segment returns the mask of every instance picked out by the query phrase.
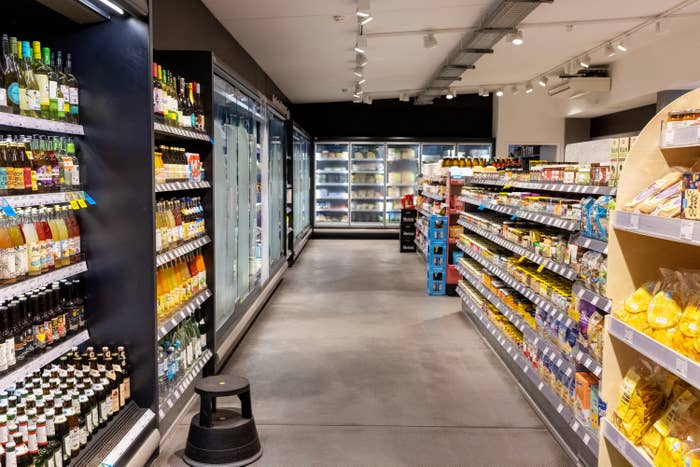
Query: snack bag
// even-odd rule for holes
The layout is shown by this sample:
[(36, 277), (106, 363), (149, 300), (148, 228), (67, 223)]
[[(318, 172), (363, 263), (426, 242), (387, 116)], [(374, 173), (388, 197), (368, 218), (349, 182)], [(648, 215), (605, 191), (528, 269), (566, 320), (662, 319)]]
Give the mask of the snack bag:
[(658, 368), (652, 368), (648, 362), (643, 360), (638, 364), (631, 368), (626, 374), (621, 385), (617, 406), (613, 416), (613, 421), (629, 440), (638, 445), (647, 429), (658, 417), (663, 408), (665, 397), (665, 374)]
[(691, 395), (684, 394), (678, 398), (678, 402), (672, 403), (672, 409), (668, 417), (664, 416), (660, 422), (660, 430), (667, 433), (659, 445), (653, 464), (658, 467), (670, 467), (674, 466), (697, 467), (700, 463), (700, 427), (699, 423), (700, 417), (700, 405), (697, 393), (689, 391)]
[(657, 291), (659, 284), (655, 281), (649, 281), (639, 288), (629, 297), (625, 300), (623, 308), (614, 311), (612, 315), (625, 322), (634, 328), (643, 331), (648, 327), (646, 311), (652, 298)]
[(646, 201), (649, 202), (654, 196), (672, 186), (680, 181), (682, 176), (683, 170), (674, 168), (670, 172), (654, 182), (638, 194), (629, 202), (624, 205), (624, 211), (638, 211), (640, 205)]
[(588, 345), (590, 352), (598, 361), (602, 361), (602, 357), (604, 333), (604, 316), (596, 311), (589, 319), (588, 326)]
[(672, 423), (674, 423), (683, 416), (684, 413), (690, 410), (691, 406), (699, 402), (696, 396), (691, 390), (686, 389), (681, 395), (673, 399), (664, 413), (647, 431), (642, 438), (642, 447), (653, 459), (656, 455), (656, 453), (664, 438), (669, 436)]

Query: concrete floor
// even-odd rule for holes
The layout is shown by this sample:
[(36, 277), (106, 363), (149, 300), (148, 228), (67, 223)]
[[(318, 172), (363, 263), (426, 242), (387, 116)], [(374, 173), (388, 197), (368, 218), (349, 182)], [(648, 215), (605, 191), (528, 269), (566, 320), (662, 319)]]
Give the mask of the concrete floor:
[[(459, 311), (458, 297), (427, 297), (425, 290), (425, 266), (417, 254), (399, 254), (396, 240), (313, 240), (272, 297), (223, 372), (243, 375), (251, 381), (254, 414), (263, 446), (263, 456), (256, 466), (561, 466), (573, 465), (519, 392), (514, 381), (491, 350), (484, 344), (469, 321)], [(156, 466), (184, 466), (179, 457), (185, 441), (190, 415), (186, 415), (162, 446)]]

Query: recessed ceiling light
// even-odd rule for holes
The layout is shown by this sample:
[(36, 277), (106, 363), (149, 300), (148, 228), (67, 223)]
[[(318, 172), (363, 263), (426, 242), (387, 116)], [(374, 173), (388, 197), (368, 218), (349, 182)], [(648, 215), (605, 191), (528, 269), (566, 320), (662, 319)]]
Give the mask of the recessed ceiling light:
[(546, 87), (548, 82), (548, 78), (546, 76), (542, 76), (539, 80), (538, 83), (540, 86), (545, 87)]
[(488, 97), (490, 93), (488, 90), (483, 87), (480, 87), (478, 91), (478, 95), (482, 97)]
[(366, 55), (362, 54), (356, 54), (356, 65), (361, 68), (367, 65), (368, 64), (368, 60)]
[(525, 89), (525, 93), (528, 94), (532, 93), (534, 91), (533, 87), (531, 83), (527, 83)]
[(423, 42), (424, 48), (428, 49), (436, 47), (438, 44), (438, 42), (434, 34), (435, 33), (430, 32), (426, 33), (423, 37)]
[(364, 84), (366, 82), (366, 78), (361, 78), (363, 79), (360, 79), (357, 83), (360, 85)]
[(504, 94), (504, 92), (502, 88), (498, 88), (500, 89), (497, 89), (495, 94), (497, 95), (495, 96), (502, 97)]
[(360, 78), (364, 77), (363, 76), (362, 68), (358, 67), (356, 67), (353, 72), (356, 77)]
[(628, 50), (624, 43), (625, 42), (620, 41), (617, 46), (617, 50), (621, 51), (622, 52), (627, 52)]
[(509, 39), (512, 44), (518, 46), (523, 44), (524, 40), (523, 35), (521, 30), (517, 30), (517, 31), (509, 36)]

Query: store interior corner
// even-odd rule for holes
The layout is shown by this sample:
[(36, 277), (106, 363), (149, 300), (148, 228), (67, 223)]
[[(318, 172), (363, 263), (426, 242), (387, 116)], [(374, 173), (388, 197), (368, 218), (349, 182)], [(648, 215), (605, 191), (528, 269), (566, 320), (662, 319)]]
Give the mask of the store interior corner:
[(0, 467), (455, 466), (700, 467), (700, 61), (694, 51), (700, 42), (700, 0), (294, 0), (25, 0), (3, 3), (0, 26)]

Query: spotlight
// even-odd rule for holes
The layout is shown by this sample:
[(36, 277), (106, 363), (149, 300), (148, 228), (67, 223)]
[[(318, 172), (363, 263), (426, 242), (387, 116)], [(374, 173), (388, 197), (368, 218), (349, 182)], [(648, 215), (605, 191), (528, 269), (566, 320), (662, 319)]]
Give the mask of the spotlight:
[(113, 11), (118, 14), (122, 15), (124, 14), (124, 10), (109, 0), (101, 0), (99, 1), (108, 7)]
[(400, 93), (399, 96), (399, 101), (402, 102), (408, 102), (410, 101), (410, 97), (405, 93)]
[(365, 54), (366, 52), (367, 45), (367, 41), (366, 37), (359, 37), (356, 42), (356, 44), (354, 48), (355, 52), (362, 54)]
[(511, 91), (513, 95), (517, 95), (519, 92), (519, 87), (517, 85), (513, 85), (511, 88)]
[(366, 82), (366, 78), (364, 78), (360, 79), (357, 83), (357, 84), (361, 85), (365, 83)]
[(488, 90), (483, 87), (480, 87), (478, 91), (478, 95), (481, 97), (488, 97), (490, 93)]
[(360, 18), (366, 18), (370, 16), (370, 1), (368, 0), (358, 0), (357, 4), (356, 15)]
[(363, 26), (367, 24), (373, 20), (373, 17), (370, 15), (363, 19), (361, 19), (359, 23)]
[(624, 42), (620, 41), (617, 46), (617, 50), (621, 51), (622, 52), (627, 52), (628, 50), (626, 46), (625, 47)]
[(438, 44), (438, 42), (434, 34), (435, 33), (430, 32), (426, 33), (423, 37), (423, 42), (424, 48), (428, 49), (436, 47)]
[(504, 92), (502, 88), (498, 88), (495, 93), (497, 97), (502, 97), (504, 94)]
[(356, 77), (360, 78), (364, 77), (363, 76), (362, 68), (358, 67), (356, 67), (353, 72)]
[(366, 66), (368, 64), (368, 60), (365, 54), (356, 54), (356, 65), (361, 68)]
[(510, 34), (509, 39), (512, 44), (518, 46), (522, 45), (524, 42), (523, 35), (521, 30), (518, 30), (514, 33)]
[(582, 57), (581, 57), (579, 61), (580, 66), (587, 69), (588, 68), (589, 68), (591, 63), (591, 59), (590, 56), (586, 55)]
[(449, 88), (446, 95), (446, 99), (450, 100), (456, 97), (456, 93), (454, 89), (450, 88)]
[(612, 44), (613, 43), (608, 43), (605, 48), (605, 53), (607, 57), (612, 57), (616, 55), (616, 51)]
[(528, 94), (532, 93), (534, 91), (533, 87), (531, 83), (527, 83), (525, 89), (525, 93)]
[(548, 78), (546, 76), (542, 76), (539, 80), (538, 83), (540, 86), (545, 87), (546, 87), (548, 82)]

